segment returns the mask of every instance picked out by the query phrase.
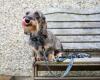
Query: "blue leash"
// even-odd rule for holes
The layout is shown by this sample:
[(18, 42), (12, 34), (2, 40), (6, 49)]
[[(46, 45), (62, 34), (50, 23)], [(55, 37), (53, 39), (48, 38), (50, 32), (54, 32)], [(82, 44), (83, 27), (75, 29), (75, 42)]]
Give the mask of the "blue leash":
[[(70, 59), (70, 61), (67, 68), (66, 69), (64, 73), (61, 77), (64, 77), (68, 75), (73, 65), (74, 59), (72, 56)], [(46, 52), (45, 50), (43, 53), (43, 55), (45, 59), (45, 64), (46, 64), (49, 71), (51, 75), (58, 77), (58, 76), (55, 75), (50, 69), (48, 65), (48, 61), (46, 55), (45, 56)], [(58, 62), (62, 62), (66, 59), (68, 58), (62, 58), (64, 57), (60, 58), (56, 58), (57, 63)]]
[(46, 55), (45, 55), (47, 51), (44, 50), (43, 55), (45, 59), (45, 63), (47, 66), (47, 68), (51, 75), (58, 77), (50, 70), (50, 69), (48, 65), (48, 61)]
[(74, 62), (74, 58), (71, 58), (70, 62), (69, 62), (68, 66), (65, 71), (63, 75), (60, 77), (64, 77), (68, 75), (72, 67)]
[(57, 62), (62, 62), (67, 59), (70, 59), (70, 61), (65, 71), (64, 70), (64, 74), (60, 77), (64, 77), (68, 75), (72, 67), (74, 62), (74, 58), (73, 57), (67, 58), (68, 57), (64, 58), (63, 57), (59, 58), (56, 58)]

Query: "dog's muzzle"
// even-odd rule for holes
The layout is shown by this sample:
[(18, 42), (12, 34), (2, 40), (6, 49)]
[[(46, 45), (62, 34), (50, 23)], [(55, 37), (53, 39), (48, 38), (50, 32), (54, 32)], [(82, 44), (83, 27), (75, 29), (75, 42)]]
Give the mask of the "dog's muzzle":
[(26, 18), (23, 18), (22, 22), (22, 26), (24, 30), (24, 34), (28, 35), (30, 32), (27, 26), (30, 22), (30, 20)]
[(24, 17), (22, 21), (22, 25), (25, 26), (29, 24), (30, 24), (30, 23), (32, 19), (31, 17)]

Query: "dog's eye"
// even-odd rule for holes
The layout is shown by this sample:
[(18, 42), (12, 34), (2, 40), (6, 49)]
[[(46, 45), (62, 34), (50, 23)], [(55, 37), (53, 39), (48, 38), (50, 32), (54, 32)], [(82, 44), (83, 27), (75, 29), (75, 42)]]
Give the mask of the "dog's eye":
[(26, 16), (27, 15), (31, 12), (26, 12)]

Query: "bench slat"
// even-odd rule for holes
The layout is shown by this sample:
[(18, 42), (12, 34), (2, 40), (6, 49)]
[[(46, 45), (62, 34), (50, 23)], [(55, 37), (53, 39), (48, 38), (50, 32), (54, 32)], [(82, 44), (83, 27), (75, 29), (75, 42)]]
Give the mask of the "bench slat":
[(60, 29), (65, 28), (73, 28), (71, 29), (75, 28), (73, 29), (82, 28), (96, 28), (96, 27), (100, 28), (100, 22), (48, 22), (47, 25), (48, 23), (48, 28), (62, 28)]
[[(86, 66), (82, 65), (84, 66), (80, 65), (73, 65), (73, 66), (71, 70), (72, 71), (100, 71), (100, 64), (99, 66), (97, 65), (92, 65), (88, 66), (84, 65)], [(55, 66), (51, 65), (53, 66), (49, 66), (50, 70), (53, 71), (65, 71), (67, 67), (67, 65), (65, 66), (61, 65), (63, 66), (59, 65), (61, 66)], [(47, 69), (46, 65), (42, 65), (40, 66), (40, 64), (38, 67), (38, 71), (48, 71), (48, 67)]]
[(57, 13), (55, 14), (45, 15), (48, 22), (49, 21), (100, 21), (100, 17), (99, 19), (100, 15), (100, 14), (90, 15), (77, 15), (73, 14), (61, 13)]
[(70, 42), (88, 42), (86, 43), (93, 42), (100, 42), (100, 36), (57, 36), (58, 39), (62, 42), (67, 42), (65, 43)]
[(96, 34), (99, 35), (100, 35), (100, 29), (47, 29), (50, 31), (54, 34), (57, 35), (95, 35), (93, 34), (97, 35)]
[(62, 43), (64, 49), (88, 49), (86, 50), (91, 49), (100, 49), (100, 43)]
[[(99, 58), (96, 57), (94, 58), (78, 58), (74, 59), (74, 62), (78, 63), (78, 62), (82, 64), (83, 62), (83, 64), (86, 63), (92, 63), (90, 62), (94, 63), (98, 63), (96, 62), (100, 63), (100, 58), (98, 57)], [(69, 62), (70, 60), (71, 59), (67, 59), (63, 62)]]
[[(92, 57), (92, 58), (76, 58), (74, 59), (74, 64), (77, 65), (79, 64), (79, 65), (89, 65), (90, 64), (90, 65), (94, 65), (94, 63), (96, 63), (95, 65), (97, 64), (97, 65), (100, 65), (99, 63), (100, 63), (100, 58), (99, 57)], [(57, 67), (58, 65), (62, 65), (62, 64), (65, 65), (68, 64), (70, 62), (70, 59), (66, 59), (64, 62), (61, 62), (61, 63), (60, 62), (49, 62), (49, 65), (54, 65), (55, 64)], [(38, 61), (35, 63), (39, 65), (45, 65), (45, 61)], [(98, 63), (98, 64), (97, 63)]]
[[(80, 6), (75, 4), (73, 5), (73, 4), (72, 4), (73, 2), (71, 3), (70, 2), (67, 2), (66, 6), (68, 4), (69, 5), (71, 4), (71, 6), (73, 6), (73, 8), (68, 8), (68, 9), (67, 8), (64, 8), (62, 7), (62, 8), (59, 8), (59, 7), (51, 7), (45, 10), (43, 10), (43, 12), (45, 15), (56, 14), (57, 13), (75, 14), (75, 15), (95, 15), (95, 14), (100, 14), (100, 10), (98, 9), (100, 7), (100, 5), (96, 5), (95, 8), (92, 8), (92, 7), (91, 8), (80, 9), (80, 8), (77, 8), (77, 9), (75, 7), (76, 6), (79, 7)], [(90, 2), (91, 3), (91, 2)], [(83, 4), (83, 3), (82, 3)], [(75, 6), (74, 5), (75, 5)], [(94, 5), (93, 6), (94, 6)], [(74, 9), (73, 8), (74, 8)], [(97, 9), (96, 9), (97, 8)]]
[(35, 77), (35, 80), (100, 80), (100, 77), (67, 77), (61, 78), (57, 77), (59, 78), (53, 77)]

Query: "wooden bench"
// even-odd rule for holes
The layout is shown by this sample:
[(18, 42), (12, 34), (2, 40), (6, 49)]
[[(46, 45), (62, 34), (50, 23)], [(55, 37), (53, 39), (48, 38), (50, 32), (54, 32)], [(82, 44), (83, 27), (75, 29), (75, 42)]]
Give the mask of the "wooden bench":
[[(56, 11), (51, 11), (46, 13), (45, 15), (47, 19), (48, 26), (48, 30), (52, 31), (60, 40), (62, 42), (64, 49), (68, 54), (72, 52), (76, 52), (79, 53), (83, 52), (84, 53), (88, 53), (92, 55), (92, 58), (86, 59), (75, 59), (73, 66), (71, 70), (74, 71), (88, 71), (86, 70), (93, 71), (100, 71), (100, 59), (99, 55), (100, 49), (100, 14), (89, 13), (89, 14), (71, 13), (60, 10)], [(34, 80), (100, 80), (100, 76), (94, 76), (86, 77), (82, 76), (80, 77), (76, 77), (74, 76), (61, 78), (57, 77), (41, 77), (38, 75), (38, 71), (47, 71), (46, 64), (43, 62), (37, 62), (35, 66), (34, 67)], [(67, 61), (63, 63), (59, 63), (53, 62), (48, 65), (52, 71), (63, 71), (65, 70), (67, 65), (69, 61), (70, 60), (65, 60)]]

